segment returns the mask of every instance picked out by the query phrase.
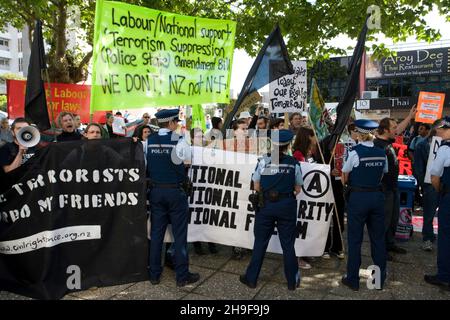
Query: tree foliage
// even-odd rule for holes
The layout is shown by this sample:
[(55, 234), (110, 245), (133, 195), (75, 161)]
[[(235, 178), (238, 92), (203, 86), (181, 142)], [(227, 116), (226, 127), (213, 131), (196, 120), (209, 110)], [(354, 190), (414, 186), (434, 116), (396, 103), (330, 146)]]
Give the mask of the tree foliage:
[[(406, 40), (408, 36), (415, 36), (417, 40), (433, 41), (440, 38), (440, 32), (427, 26), (424, 17), (436, 5), (442, 15), (449, 17), (450, 0), (315, 0), (148, 0), (129, 0), (125, 2), (176, 13), (202, 17), (234, 20), (238, 22), (235, 46), (243, 49), (254, 57), (273, 28), (278, 22), (285, 37), (291, 59), (306, 58), (312, 61), (328, 59), (331, 55), (345, 54), (344, 50), (331, 45), (328, 41), (342, 34), (356, 38), (365, 20), (369, 5), (376, 5), (380, 8), (381, 18), (381, 30), (373, 30), (369, 33), (368, 40), (376, 40), (378, 31), (397, 42)], [(74, 32), (88, 43), (92, 45), (95, 4), (95, 0), (0, 0), (0, 27), (9, 23), (18, 28), (28, 25), (32, 31), (35, 18), (40, 18), (44, 24), (46, 41), (50, 47), (48, 58), (50, 76), (53, 82), (77, 82), (85, 79), (87, 66), (92, 56), (91, 48), (69, 47), (68, 35)], [(386, 54), (387, 49), (380, 43), (371, 47), (376, 55)]]

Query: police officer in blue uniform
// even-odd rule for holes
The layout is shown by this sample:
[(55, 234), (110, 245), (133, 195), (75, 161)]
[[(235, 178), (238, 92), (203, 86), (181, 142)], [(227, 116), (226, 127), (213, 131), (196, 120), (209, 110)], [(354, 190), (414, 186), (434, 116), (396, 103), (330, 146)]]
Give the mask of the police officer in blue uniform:
[(375, 147), (373, 141), (374, 137), (372, 133), (378, 126), (377, 122), (362, 119), (354, 121), (359, 137), (359, 142), (349, 154), (342, 170), (342, 179), (345, 186), (347, 183), (347, 192), (348, 238), (348, 250), (347, 273), (342, 279), (343, 284), (355, 291), (359, 290), (359, 271), (361, 263), (361, 246), (363, 239), (364, 225), (367, 224), (371, 245), (372, 259), (375, 265), (379, 267), (382, 287), (386, 277), (386, 253), (384, 223), (384, 196), (381, 186), (381, 180), (384, 173), (388, 172), (387, 159), (383, 149)]
[(151, 284), (158, 284), (162, 273), (161, 258), (162, 245), (166, 229), (169, 221), (172, 225), (172, 230), (174, 238), (174, 260), (177, 286), (181, 287), (198, 281), (200, 277), (198, 273), (190, 273), (188, 267), (187, 235), (188, 219), (188, 199), (185, 188), (188, 179), (183, 162), (191, 159), (190, 147), (185, 140), (174, 132), (177, 128), (179, 109), (163, 109), (155, 114), (160, 128), (158, 132), (148, 137), (147, 170), (150, 182), (150, 188), (149, 197), (151, 213), (151, 239), (149, 259), (149, 275)]
[(245, 274), (240, 276), (240, 281), (251, 288), (256, 288), (258, 278), (269, 241), (276, 225), (283, 251), (285, 275), (287, 279), (289, 290), (294, 290), (299, 286), (300, 278), (294, 244), (296, 239), (297, 205), (295, 194), (300, 193), (303, 182), (300, 165), (295, 158), (286, 154), (293, 135), (290, 130), (279, 130), (271, 137), (274, 148), (271, 155), (265, 156), (259, 160), (256, 170), (253, 175), (254, 189), (262, 194), (264, 205), (256, 210), (254, 232), (255, 237), (252, 257)]
[(431, 176), (431, 182), (433, 186), (439, 193), (439, 200), (438, 223), (439, 227), (438, 232), (437, 269), (437, 275), (425, 275), (424, 279), (428, 283), (438, 286), (445, 290), (450, 291), (450, 117), (443, 118), (440, 124), (436, 129), (437, 136), (441, 137), (442, 141), (430, 170)]

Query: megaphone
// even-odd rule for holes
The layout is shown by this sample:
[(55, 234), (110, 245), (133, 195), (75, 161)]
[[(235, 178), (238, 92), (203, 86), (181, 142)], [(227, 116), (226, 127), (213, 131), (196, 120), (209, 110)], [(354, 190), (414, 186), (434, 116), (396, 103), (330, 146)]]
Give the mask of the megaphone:
[(40, 133), (38, 129), (36, 127), (32, 126), (28, 126), (21, 128), (18, 132), (16, 138), (19, 144), (23, 146), (23, 147), (30, 148), (35, 146), (39, 143), (40, 139)]

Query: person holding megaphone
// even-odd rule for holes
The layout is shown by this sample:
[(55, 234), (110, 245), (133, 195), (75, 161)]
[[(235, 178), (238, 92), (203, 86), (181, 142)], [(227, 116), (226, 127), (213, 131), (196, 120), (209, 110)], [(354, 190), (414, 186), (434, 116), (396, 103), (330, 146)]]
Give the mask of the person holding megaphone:
[(37, 128), (33, 127), (25, 118), (16, 118), (12, 124), (11, 128), (14, 141), (7, 143), (0, 148), (0, 166), (3, 172), (1, 173), (7, 173), (19, 167), (34, 155), (35, 150), (34, 146), (38, 145), (40, 138), (40, 134)]

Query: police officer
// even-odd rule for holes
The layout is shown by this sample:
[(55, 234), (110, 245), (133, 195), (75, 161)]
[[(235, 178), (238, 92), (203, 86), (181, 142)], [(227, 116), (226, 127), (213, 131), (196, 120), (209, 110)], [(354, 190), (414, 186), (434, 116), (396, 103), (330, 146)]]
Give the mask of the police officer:
[(256, 210), (254, 232), (255, 237), (252, 257), (245, 274), (240, 276), (240, 281), (251, 288), (256, 288), (258, 278), (269, 241), (276, 225), (278, 231), (280, 242), (283, 250), (285, 275), (287, 279), (289, 290), (294, 290), (299, 286), (300, 278), (294, 246), (295, 240), (297, 215), (296, 211), (297, 205), (295, 194), (300, 193), (303, 182), (300, 165), (292, 156), (287, 155), (288, 148), (293, 136), (291, 131), (283, 129), (272, 135), (272, 143), (274, 147), (271, 154), (260, 159), (252, 178), (255, 190), (262, 193), (264, 197), (264, 206)]
[(436, 275), (425, 275), (424, 279), (428, 283), (438, 286), (450, 292), (450, 117), (443, 118), (440, 124), (436, 129), (437, 133), (442, 139), (441, 145), (437, 152), (436, 158), (432, 164), (430, 172), (432, 185), (439, 193), (439, 201), (438, 222), (439, 226), (438, 239), (437, 266), (438, 271)]
[(372, 259), (375, 265), (379, 267), (381, 274), (380, 283), (382, 288), (386, 275), (386, 254), (384, 224), (384, 196), (381, 186), (381, 180), (384, 173), (388, 172), (387, 159), (383, 149), (375, 147), (373, 141), (374, 137), (372, 133), (378, 126), (377, 122), (362, 119), (355, 121), (355, 126), (359, 136), (359, 144), (355, 146), (349, 154), (342, 170), (342, 180), (350, 190), (347, 206), (348, 224), (348, 251), (347, 274), (342, 279), (343, 284), (355, 291), (359, 290), (359, 271), (361, 263), (361, 246), (363, 239), (364, 226), (366, 223), (371, 243)]
[(188, 221), (188, 200), (183, 185), (187, 180), (186, 172), (183, 161), (191, 159), (190, 147), (183, 138), (173, 132), (177, 129), (179, 109), (163, 109), (155, 114), (160, 128), (158, 132), (148, 137), (147, 170), (150, 181), (150, 188), (149, 197), (151, 213), (151, 239), (149, 261), (150, 266), (149, 271), (151, 284), (158, 284), (162, 273), (161, 258), (162, 245), (167, 225), (170, 221), (174, 238), (174, 258), (177, 286), (181, 287), (196, 282), (200, 279), (199, 273), (189, 273), (188, 268), (187, 233)]

